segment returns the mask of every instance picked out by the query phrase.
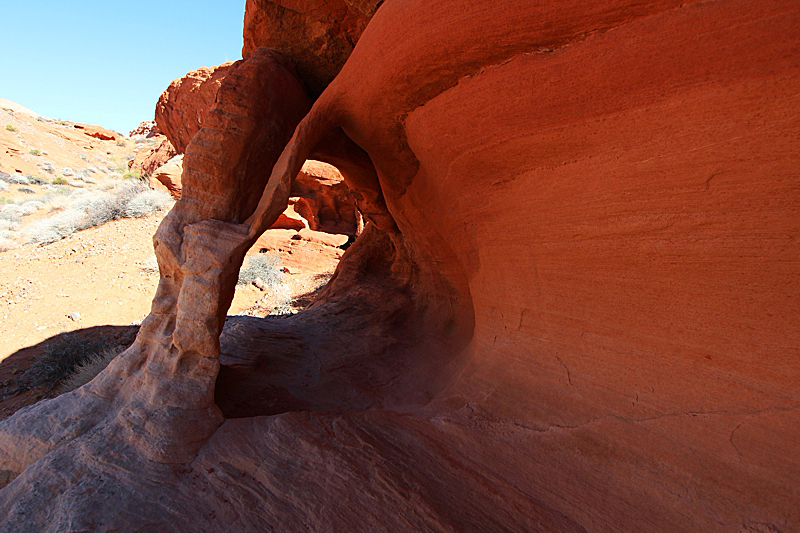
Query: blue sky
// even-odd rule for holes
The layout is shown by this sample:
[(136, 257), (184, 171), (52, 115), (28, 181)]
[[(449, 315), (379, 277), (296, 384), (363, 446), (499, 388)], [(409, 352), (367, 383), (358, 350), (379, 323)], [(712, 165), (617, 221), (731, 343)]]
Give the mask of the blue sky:
[(13, 101), (47, 117), (99, 125), (126, 134), (144, 120), (152, 120), (157, 99), (172, 80), (202, 66), (211, 66), (241, 58), (242, 34), (245, 0), (138, 0), (133, 3), (114, 0), (36, 1), (0, 0), (0, 15), (3, 19), (0, 34), (0, 97)]

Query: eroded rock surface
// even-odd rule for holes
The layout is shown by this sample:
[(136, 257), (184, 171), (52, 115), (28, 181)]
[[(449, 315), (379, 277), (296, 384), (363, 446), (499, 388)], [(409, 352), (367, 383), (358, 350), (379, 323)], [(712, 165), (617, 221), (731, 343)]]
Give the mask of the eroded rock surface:
[[(229, 117), (224, 89), (250, 84), (224, 79), (215, 111), (187, 149), (184, 195), (158, 237), (163, 289), (136, 345), (93, 382), (72, 394), (31, 407), (0, 424), (0, 468), (23, 473), (0, 493), (4, 530), (46, 530), (46, 520), (80, 530), (104, 527), (174, 530), (423, 531), (791, 532), (800, 529), (796, 488), (800, 484), (799, 239), (797, 133), (800, 129), (800, 6), (776, 0), (557, 2), (394, 1), (381, 4), (346, 63), (296, 128), (266, 184), (249, 159), (287, 141), (258, 135)], [(336, 165), (368, 224), (345, 254), (334, 277), (310, 309), (290, 319), (225, 318), (228, 289), (243, 243), (253, 241), (287, 206), (292, 180), (309, 157)], [(279, 120), (291, 106), (283, 102), (256, 116)], [(332, 3), (296, 2), (296, 11), (328, 10)], [(250, 4), (247, 18), (269, 20), (267, 8)], [(239, 67), (235, 71), (275, 85), (275, 78)], [(180, 342), (187, 323), (199, 338)], [(298, 95), (270, 84), (270, 95)], [(287, 117), (278, 132), (292, 131)]]
[(163, 190), (170, 193), (176, 200), (180, 199), (182, 187), (182, 182), (181, 177), (183, 169), (183, 155), (177, 155), (156, 169), (152, 174), (149, 180), (151, 188), (158, 190)]
[(192, 138), (203, 126), (204, 119), (214, 104), (216, 95), (224, 78), (233, 63), (226, 63), (215, 67), (203, 67), (188, 73), (183, 77), (173, 81), (160, 97), (156, 105), (155, 120), (159, 130), (166, 136), (179, 155), (183, 154)]
[(314, 0), (247, 0), (244, 24), (244, 42), (242, 54), (245, 58), (261, 46), (277, 50), (294, 63), (300, 77), (310, 94), (316, 96), (321, 93), (343, 66), (367, 24), (383, 0), (331, 0), (323, 2)]
[(168, 162), (172, 158), (178, 154), (170, 142), (164, 135), (159, 134), (154, 137), (154, 141), (158, 143), (156, 147), (151, 150), (142, 150), (136, 153), (134, 157), (128, 164), (129, 169), (133, 171), (139, 171), (143, 177), (151, 177), (153, 173)]

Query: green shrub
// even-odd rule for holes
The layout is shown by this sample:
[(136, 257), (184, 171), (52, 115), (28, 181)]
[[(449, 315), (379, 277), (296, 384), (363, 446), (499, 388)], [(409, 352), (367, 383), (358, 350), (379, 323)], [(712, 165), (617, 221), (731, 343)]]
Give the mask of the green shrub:
[(31, 149), (30, 151), (29, 149), (29, 154), (35, 156), (39, 156), (41, 155), (41, 151), (37, 149)]
[(5, 126), (5, 129), (10, 132), (16, 132), (18, 131), (17, 128), (10, 124)]
[(57, 177), (53, 179), (51, 183), (54, 185), (66, 185), (68, 184), (67, 180), (61, 177)]

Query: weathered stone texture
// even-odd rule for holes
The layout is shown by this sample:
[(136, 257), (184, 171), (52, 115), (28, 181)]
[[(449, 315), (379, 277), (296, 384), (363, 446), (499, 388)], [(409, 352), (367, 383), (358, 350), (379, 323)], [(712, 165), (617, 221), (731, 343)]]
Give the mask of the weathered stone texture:
[[(132, 528), (162, 530), (676, 532), (790, 532), (800, 530), (797, 488), (800, 484), (800, 262), (800, 143), (800, 5), (777, 0), (486, 2), (393, 0), (380, 5), (340, 72), (337, 51), (307, 49), (323, 66), (307, 61), (297, 75), (326, 87), (311, 109), (289, 69), (257, 67), (268, 53), (247, 48), (255, 27), (311, 30), (310, 20), (340, 20), (342, 43), (351, 41), (353, 9), (337, 2), (252, 2), (247, 3), (246, 60), (224, 79), (216, 106), (187, 149), (183, 196), (156, 239), (165, 274), (141, 340), (97, 379), (75, 393), (31, 407), (0, 423), (0, 469), (23, 473), (0, 493), (3, 531)], [(230, 317), (222, 327), (242, 248), (276, 220), (290, 200), (292, 181), (310, 157), (338, 167), (367, 224), (312, 308), (288, 320)], [(281, 104), (230, 113), (240, 86), (254, 102), (267, 93)], [(285, 28), (279, 26), (278, 8), (303, 15)], [(276, 136), (257, 126), (266, 117), (279, 123)]]

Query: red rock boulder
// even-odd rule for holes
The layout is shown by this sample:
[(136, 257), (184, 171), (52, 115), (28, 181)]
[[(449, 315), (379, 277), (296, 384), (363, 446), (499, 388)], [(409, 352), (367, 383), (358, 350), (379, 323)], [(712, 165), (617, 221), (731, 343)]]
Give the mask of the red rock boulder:
[(130, 170), (137, 170), (145, 177), (150, 177), (158, 168), (167, 163), (170, 159), (176, 155), (176, 150), (165, 136), (159, 134), (153, 139), (158, 143), (156, 147), (150, 150), (142, 150), (136, 153), (134, 157), (128, 164)]
[(98, 126), (82, 124), (73, 124), (73, 128), (81, 130), (88, 136), (101, 140), (118, 140), (121, 136), (115, 132), (106, 129)]
[(330, 233), (345, 234), (355, 236), (357, 232), (360, 216), (355, 205), (354, 199), (341, 173), (332, 165), (313, 160), (307, 160), (293, 182), (291, 193), (296, 212), (308, 220), (308, 229)]
[[(0, 469), (15, 480), (0, 492), (1, 525), (6, 531), (125, 530), (524, 532), (786, 533), (800, 530), (800, 327), (800, 189), (797, 174), (800, 167), (800, 4), (778, 0), (576, 0), (542, 1), (388, 0), (377, 10), (346, 63), (309, 111), (300, 85), (277, 56), (254, 51), (223, 83), (215, 108), (187, 149), (183, 195), (159, 230), (155, 241), (162, 277), (154, 304), (135, 344), (94, 380), (74, 393), (41, 402), (0, 422)], [(286, 318), (225, 317), (245, 250), (287, 208), (294, 179), (310, 157), (338, 167), (368, 224), (345, 253), (331, 281), (306, 312)], [(249, 3), (248, 18), (260, 15), (277, 34), (287, 31), (268, 5)], [(285, 1), (287, 11), (328, 13), (338, 2)], [(336, 69), (332, 58), (315, 72), (320, 80)]]
[(148, 180), (152, 189), (163, 190), (170, 193), (174, 199), (178, 200), (181, 196), (182, 184), (181, 177), (183, 169), (183, 155), (177, 155), (154, 171)]
[(160, 97), (157, 103), (155, 113), (155, 121), (160, 131), (164, 133), (179, 154), (184, 153), (192, 137), (202, 128), (205, 116), (213, 106), (217, 92), (232, 63), (226, 63), (218, 66), (209, 68), (205, 67), (190, 72), (183, 77), (173, 81)]

